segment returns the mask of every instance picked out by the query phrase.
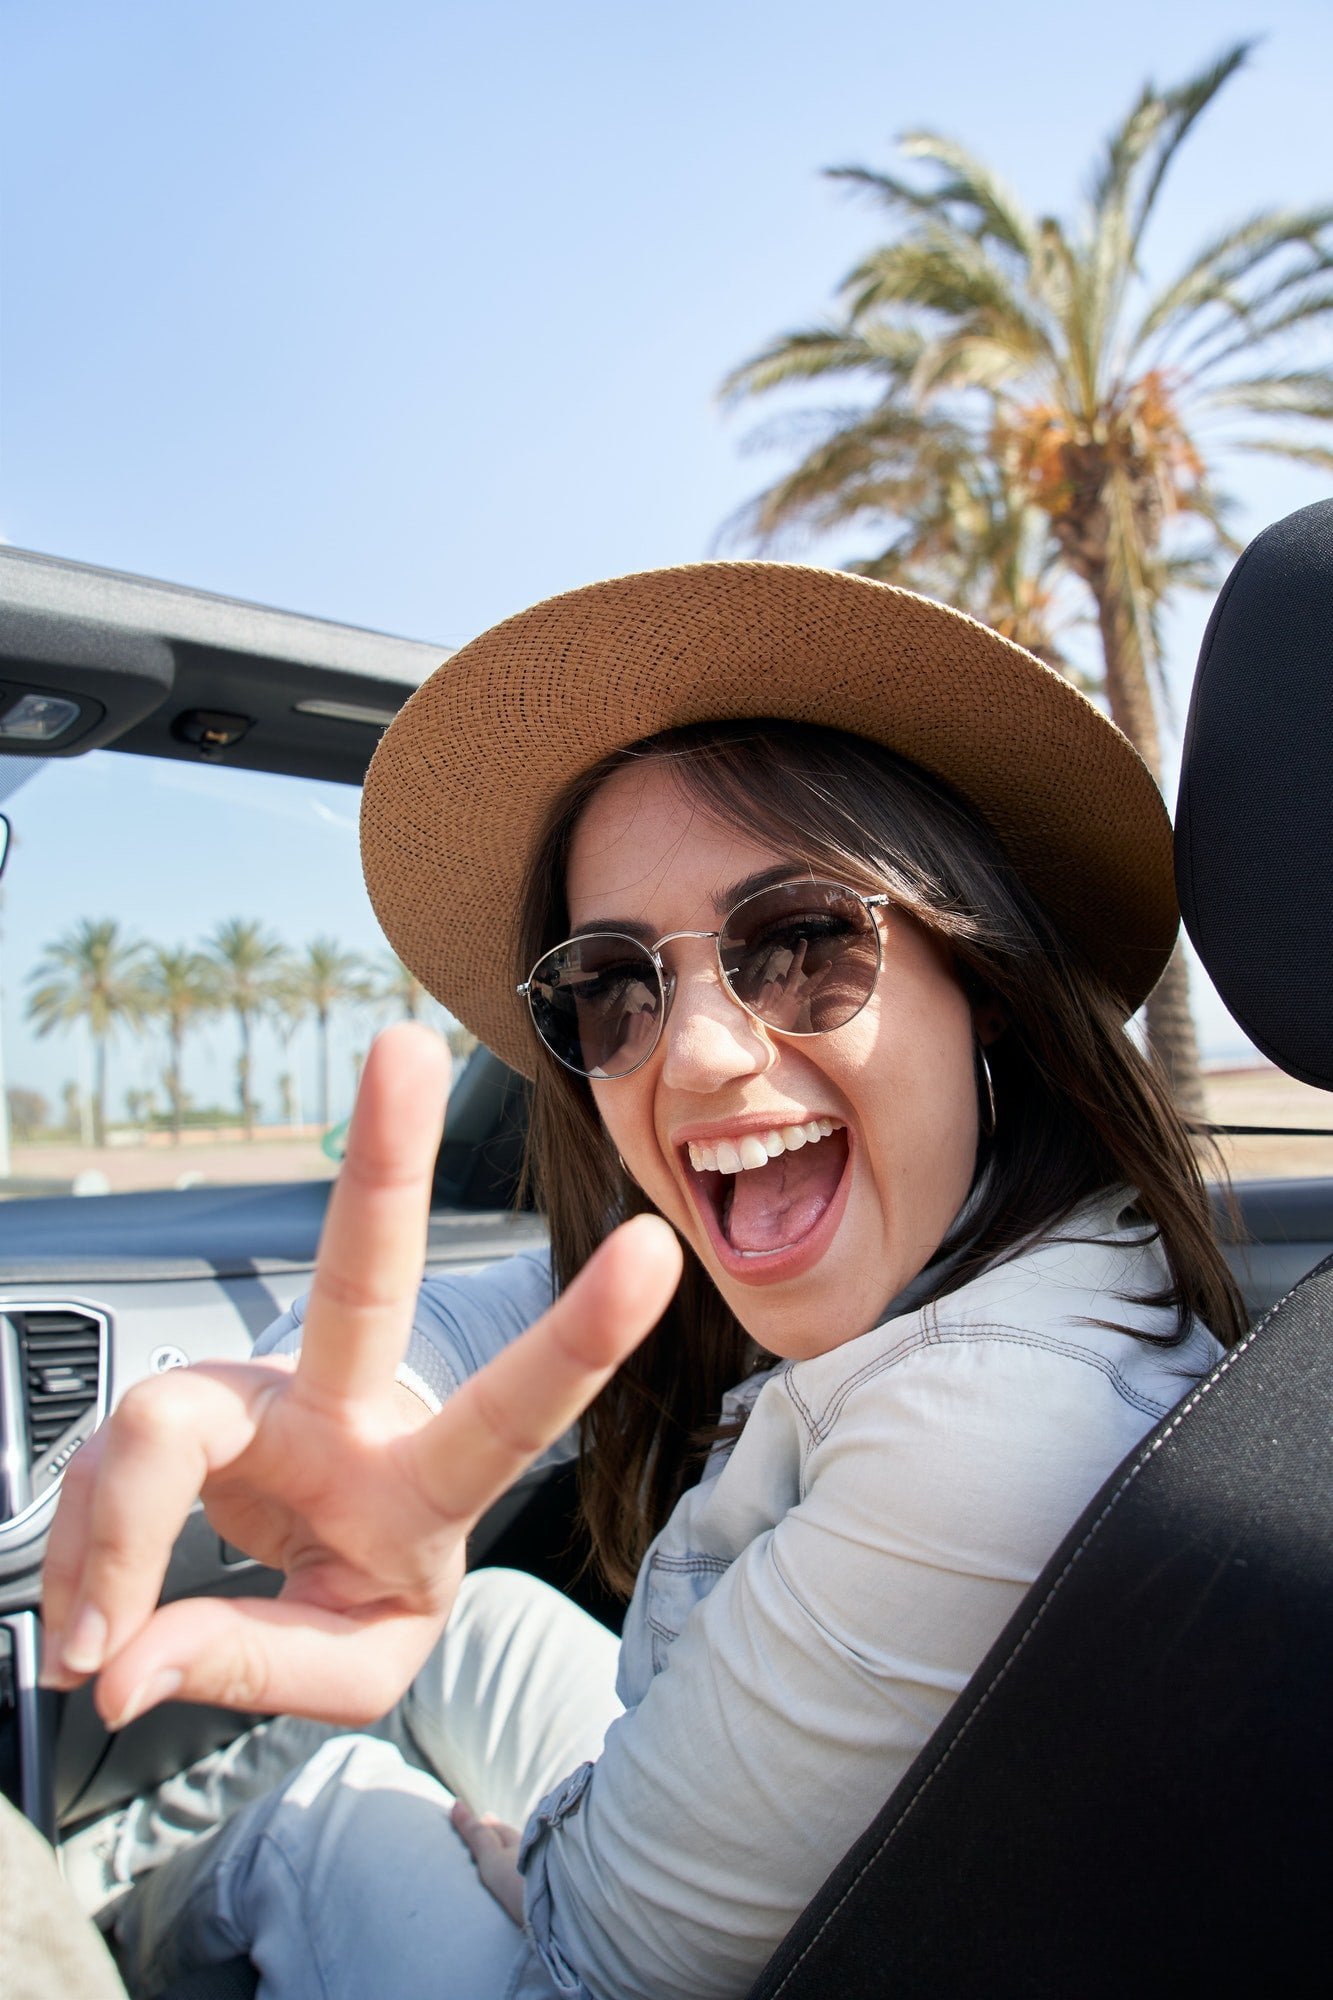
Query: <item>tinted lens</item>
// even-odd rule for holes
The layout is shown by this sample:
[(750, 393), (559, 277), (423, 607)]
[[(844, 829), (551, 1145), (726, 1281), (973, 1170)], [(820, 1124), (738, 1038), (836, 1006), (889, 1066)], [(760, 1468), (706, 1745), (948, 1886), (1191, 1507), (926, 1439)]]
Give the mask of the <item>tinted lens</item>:
[(718, 944), (724, 972), (738, 999), (767, 1024), (784, 1033), (817, 1035), (845, 1025), (862, 1009), (874, 989), (881, 962), (880, 935), (872, 913), (852, 892), (833, 883), (788, 883), (750, 898), (733, 912)]
[(564, 943), (541, 959), (529, 979), (528, 1003), (539, 1034), (555, 1056), (570, 1069), (592, 1077), (627, 1076), (647, 1059), (657, 1042), (662, 1017), (662, 990), (656, 966), (647, 950), (631, 938), (614, 934), (593, 934)]

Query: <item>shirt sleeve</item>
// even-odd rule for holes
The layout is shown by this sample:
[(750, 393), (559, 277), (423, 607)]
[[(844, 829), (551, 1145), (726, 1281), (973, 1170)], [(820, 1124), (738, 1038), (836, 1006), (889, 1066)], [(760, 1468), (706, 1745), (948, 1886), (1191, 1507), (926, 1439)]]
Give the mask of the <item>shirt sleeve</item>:
[[(397, 1377), (435, 1413), (465, 1378), (476, 1372), (537, 1319), (552, 1304), (553, 1284), (548, 1251), (542, 1249), (522, 1252), (479, 1269), (447, 1273), (427, 1273), (419, 1290), (407, 1351)], [(253, 1351), (257, 1355), (297, 1353), (301, 1348), (308, 1294), (259, 1335)], [(572, 1455), (572, 1432), (538, 1461), (542, 1464)]]
[(872, 1819), (973, 1672), (1073, 1519), (1150, 1420), (1074, 1360), (1015, 1340), (923, 1347), (889, 1371), (852, 1384), (835, 1420), (814, 1429), (782, 1381), (765, 1390), (721, 1480), (736, 1479), (750, 1449), (802, 1463), (796, 1504), (751, 1541), (690, 1615), (640, 1705), (611, 1726), (601, 1759), (570, 1776), (528, 1821), (521, 1852), (529, 1930), (559, 1992), (588, 2000), (704, 2000), (744, 1994), (820, 1883)]

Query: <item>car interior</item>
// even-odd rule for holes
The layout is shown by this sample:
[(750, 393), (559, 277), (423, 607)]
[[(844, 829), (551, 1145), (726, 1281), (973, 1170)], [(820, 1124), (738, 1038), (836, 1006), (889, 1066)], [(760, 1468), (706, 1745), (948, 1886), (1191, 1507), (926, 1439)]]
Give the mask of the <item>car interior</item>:
[[(1329, 1341), (1333, 1334), (1333, 1179), (1240, 1180), (1218, 1213), (1254, 1325), (1248, 1337), (1120, 1468), (1075, 1526), (942, 1726), (775, 1954), (753, 1990), (755, 2000), (823, 1995), (1122, 1995), (1133, 1989), (1238, 1992), (1293, 1967), (1298, 1987), (1323, 1963), (1330, 1940), (1329, 1684), (1333, 1559)], [(303, 1182), (0, 1201), (0, 1789), (53, 1841), (127, 1800), (246, 1725), (232, 1713), (167, 1704), (109, 1739), (85, 1689), (63, 1697), (37, 1690), (41, 1559), (65, 1463), (128, 1385), (154, 1369), (209, 1356), (237, 1356), (308, 1284), (329, 1183)], [(1306, 1083), (1333, 1090), (1333, 1025), (1327, 976), (1333, 945), (1333, 864), (1327, 746), (1333, 735), (1327, 628), (1333, 592), (1333, 501), (1294, 514), (1254, 542), (1233, 571), (1206, 632), (1187, 728), (1177, 827), (1177, 878), (1188, 932), (1232, 1015), (1265, 1056)], [(360, 783), (380, 730), (441, 655), (436, 648), (0, 548), (0, 758), (78, 756), (91, 748)], [(427, 1263), (476, 1267), (544, 1240), (541, 1219), (519, 1202), (525, 1087), (481, 1048), (456, 1083), (437, 1161)], [(581, 1574), (571, 1472), (524, 1480), (480, 1525), (470, 1555), (543, 1574), (615, 1626), (621, 1609)], [(280, 1580), (222, 1543), (197, 1509), (175, 1551), (166, 1594), (275, 1591)], [(26, 700), (52, 723), (48, 737), (5, 739), (4, 719)], [(187, 1989), (192, 2000), (255, 1989), (241, 1964)]]

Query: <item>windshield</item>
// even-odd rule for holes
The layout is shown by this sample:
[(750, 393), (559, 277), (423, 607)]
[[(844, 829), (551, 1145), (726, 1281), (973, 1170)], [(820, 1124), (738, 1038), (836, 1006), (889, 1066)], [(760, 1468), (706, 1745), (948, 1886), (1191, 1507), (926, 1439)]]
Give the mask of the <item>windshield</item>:
[(326, 1177), (334, 1173), (361, 1063), (377, 1028), (407, 1014), (452, 1027), (389, 952), (362, 885), (357, 844), (358, 793), (348, 786), (96, 751), (80, 758), (0, 763), (0, 801), (13, 832), (0, 893), (0, 1029), (7, 1131), (0, 1129), (0, 1194), (7, 1198)]
[[(335, 1171), (359, 1072), (372, 1036), (391, 1019), (413, 1014), (438, 1026), (460, 1053), (472, 1042), (422, 991), (386, 946), (362, 884), (357, 841), (358, 792), (345, 785), (96, 751), (70, 760), (0, 759), (0, 806), (13, 826), (0, 905), (0, 1199), (328, 1177)], [(1245, 1179), (1333, 1175), (1333, 1139), (1301, 1129), (1333, 1126), (1327, 1093), (1296, 1082), (1261, 1059), (1231, 1022), (1195, 965), (1206, 1103), (1217, 1124), (1254, 1128), (1204, 1149), (1204, 1173)]]

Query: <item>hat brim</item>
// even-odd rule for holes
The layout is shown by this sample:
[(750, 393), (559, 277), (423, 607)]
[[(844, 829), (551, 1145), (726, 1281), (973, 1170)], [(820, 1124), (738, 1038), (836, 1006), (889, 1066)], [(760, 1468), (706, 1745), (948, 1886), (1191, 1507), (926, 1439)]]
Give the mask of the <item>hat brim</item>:
[(1160, 977), (1178, 931), (1169, 817), (1155, 781), (1127, 739), (1063, 676), (970, 618), (932, 600), (848, 573), (783, 563), (718, 561), (638, 573), (562, 594), (504, 621), (459, 650), (409, 699), (382, 739), (368, 773), (362, 804), (362, 857), (372, 905), (395, 951), (434, 996), (512, 1067), (530, 1076), (537, 1062), (537, 1040), (515, 987), (514, 938), (527, 867), (554, 802), (565, 786), (606, 754), (670, 728), (712, 720), (771, 717), (840, 729), (886, 746), (952, 785), (986, 820), (1021, 877), (1130, 1013)]

